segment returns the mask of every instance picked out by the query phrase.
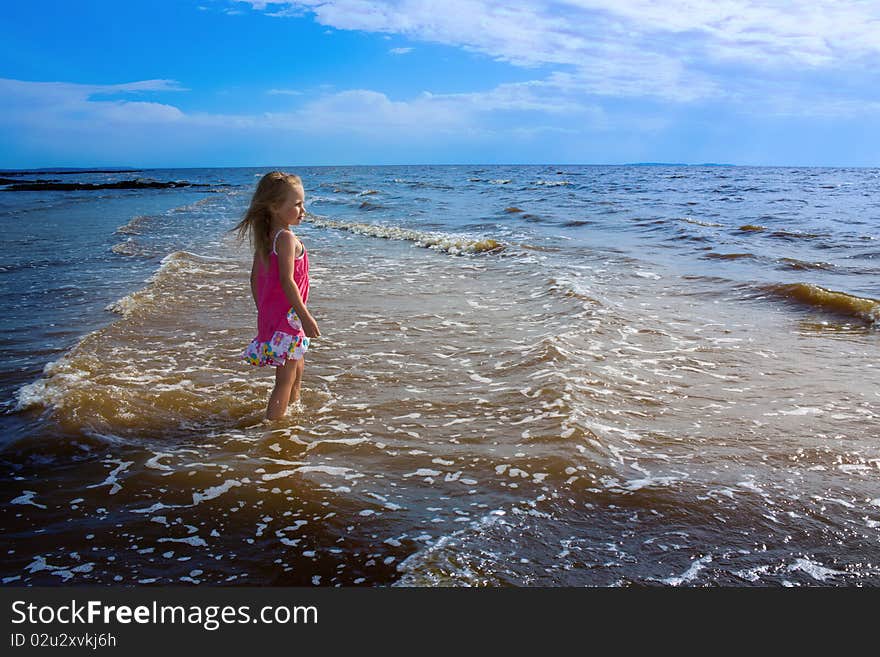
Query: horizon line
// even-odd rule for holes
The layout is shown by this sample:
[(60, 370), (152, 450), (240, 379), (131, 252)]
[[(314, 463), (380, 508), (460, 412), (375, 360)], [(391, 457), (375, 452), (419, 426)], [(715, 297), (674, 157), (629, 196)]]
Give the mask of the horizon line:
[(616, 167), (639, 166), (702, 167), (777, 168), (844, 168), (865, 169), (880, 168), (880, 165), (833, 165), (811, 164), (807, 165), (777, 164), (740, 164), (717, 162), (668, 162), (646, 161), (644, 162), (609, 163), (560, 163), (556, 162), (534, 163), (442, 163), (350, 164), (298, 164), (281, 166), (267, 165), (239, 165), (227, 166), (223, 165), (153, 166), (116, 166), (112, 165), (82, 166), (0, 167), (0, 172), (22, 172), (49, 173), (54, 170), (93, 172), (131, 172), (151, 170), (180, 169), (271, 169), (360, 167), (453, 167), (457, 166), (514, 167), (533, 167), (537, 166), (556, 167)]

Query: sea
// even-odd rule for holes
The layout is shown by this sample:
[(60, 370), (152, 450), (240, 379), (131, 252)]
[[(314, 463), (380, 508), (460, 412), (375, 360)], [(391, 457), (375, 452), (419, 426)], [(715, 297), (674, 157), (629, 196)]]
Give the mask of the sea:
[[(10, 585), (508, 586), (880, 586), (880, 169), (713, 166), (462, 166), (245, 167), (241, 168), (0, 172), (0, 482), (1, 582)], [(305, 183), (307, 220), (295, 229), (311, 255), (310, 309), (322, 331), (307, 353), (301, 407), (277, 422), (263, 419), (275, 371), (244, 364), (239, 355), (256, 333), (256, 312), (249, 288), (250, 246), (229, 232), (242, 216), (261, 175), (276, 168), (299, 174)]]

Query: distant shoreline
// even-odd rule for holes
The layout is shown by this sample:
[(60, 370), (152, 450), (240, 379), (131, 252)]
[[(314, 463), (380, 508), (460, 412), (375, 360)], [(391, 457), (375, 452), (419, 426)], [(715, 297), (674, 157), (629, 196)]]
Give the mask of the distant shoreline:
[(135, 173), (143, 171), (145, 169), (131, 169), (127, 168), (119, 169), (95, 169), (61, 168), (57, 169), (43, 168), (35, 169), (0, 169), (0, 175), (17, 175), (40, 174), (70, 175), (92, 173)]
[(64, 183), (54, 179), (39, 180), (0, 178), (0, 192), (14, 192), (69, 191), (83, 191), (113, 189), (154, 189), (200, 187), (228, 187), (229, 183), (217, 183), (213, 185), (206, 183), (192, 183), (184, 180), (163, 182), (147, 179), (124, 180), (106, 183)]

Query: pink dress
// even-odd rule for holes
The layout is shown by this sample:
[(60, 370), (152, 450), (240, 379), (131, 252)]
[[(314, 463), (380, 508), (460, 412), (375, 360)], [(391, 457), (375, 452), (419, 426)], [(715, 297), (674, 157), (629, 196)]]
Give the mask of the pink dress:
[[(279, 280), (279, 268), (276, 247), (278, 235), (283, 231), (278, 231), (274, 236), (272, 252), (268, 255), (268, 265), (261, 268), (259, 258), (256, 263), (256, 290), (258, 314), (258, 333), (242, 354), (242, 358), (249, 364), (260, 366), (283, 366), (289, 359), (300, 360), (308, 349), (310, 340), (306, 337), (299, 320), (288, 300)], [(303, 253), (295, 259), (293, 277), (303, 299), (303, 304), (307, 303), (309, 291), (309, 267), (308, 256), (303, 244)]]

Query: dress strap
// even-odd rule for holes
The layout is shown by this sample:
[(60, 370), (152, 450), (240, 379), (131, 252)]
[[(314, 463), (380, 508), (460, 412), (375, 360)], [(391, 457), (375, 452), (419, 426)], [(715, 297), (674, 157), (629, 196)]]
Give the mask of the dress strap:
[(280, 230), (276, 232), (273, 242), (273, 246), (272, 253), (276, 255), (277, 255), (276, 247), (277, 241), (278, 236), (285, 230), (290, 230), (288, 229), (280, 229)]
[[(276, 232), (273, 242), (273, 246), (272, 253), (277, 255), (276, 247), (277, 241), (278, 236), (285, 230), (291, 230), (288, 228), (286, 229), (281, 229)], [(305, 254), (305, 245), (297, 237), (297, 241), (299, 241), (303, 248), (303, 253), (296, 257), (297, 260), (301, 259)]]

